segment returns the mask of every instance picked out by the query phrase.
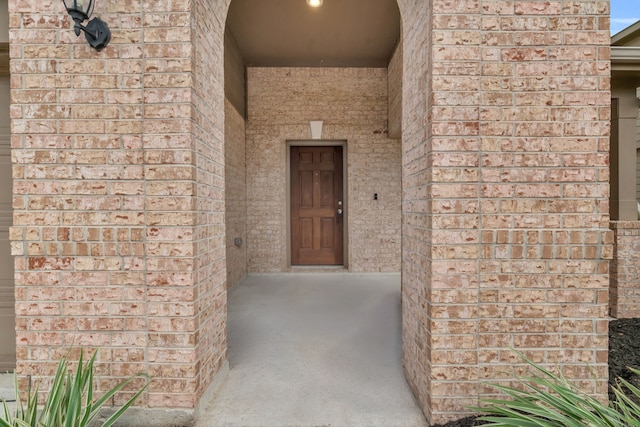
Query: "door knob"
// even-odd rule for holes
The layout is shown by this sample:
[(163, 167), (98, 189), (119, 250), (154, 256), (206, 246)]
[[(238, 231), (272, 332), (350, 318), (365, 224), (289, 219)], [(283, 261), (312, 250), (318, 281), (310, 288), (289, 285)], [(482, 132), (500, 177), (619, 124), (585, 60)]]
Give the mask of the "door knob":
[(343, 211), (341, 208), (338, 208), (337, 210), (337, 214), (340, 215), (342, 215)]

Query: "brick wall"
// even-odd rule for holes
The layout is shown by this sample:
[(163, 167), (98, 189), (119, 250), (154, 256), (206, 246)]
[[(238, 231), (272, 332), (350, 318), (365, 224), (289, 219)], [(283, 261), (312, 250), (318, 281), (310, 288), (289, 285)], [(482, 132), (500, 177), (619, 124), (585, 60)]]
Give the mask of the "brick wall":
[(402, 44), (400, 40), (389, 62), (388, 69), (388, 118), (389, 138), (401, 139), (402, 135), (402, 62)]
[[(322, 139), (329, 140), (346, 140), (348, 167), (347, 174), (348, 262), (350, 271), (400, 271), (400, 213), (401, 205), (400, 184), (401, 170), (399, 141), (387, 139), (387, 69), (249, 68), (248, 73), (247, 165), (247, 230), (248, 270), (252, 272), (283, 271), (288, 270), (287, 253), (287, 193), (286, 142), (290, 140), (310, 140), (309, 120), (324, 120)], [(374, 200), (374, 193), (378, 193), (378, 200)]]
[[(430, 135), (427, 118), (427, 102), (431, 88), (431, 59), (429, 53), (430, 45), (431, 12), (419, 2), (409, 1), (399, 1), (402, 23), (402, 115), (402, 192), (403, 196), (402, 223), (402, 265), (403, 365), (406, 378), (428, 420), (432, 419), (430, 391), (432, 387), (430, 351), (431, 329), (427, 315), (429, 311), (431, 273), (430, 246), (431, 222), (428, 186), (430, 179), (428, 154), (431, 150)], [(473, 402), (473, 396), (467, 396), (469, 403)]]
[(11, 235), (15, 266), (18, 374), (44, 376), (51, 375), (59, 357), (71, 348), (100, 349), (98, 388), (110, 386), (114, 379), (142, 371), (152, 374), (154, 381), (139, 403), (153, 407), (192, 407), (226, 359), (226, 280), (224, 244), (224, 177), (222, 68), (221, 63), (222, 29), (206, 32), (211, 41), (193, 37), (226, 13), (225, 3), (208, 10), (208, 2), (185, 3), (133, 1), (124, 3), (115, 0), (98, 3), (95, 13), (107, 21), (112, 31), (111, 45), (97, 53), (71, 31), (71, 21), (60, 2), (9, 2), (10, 13), (14, 219)]
[(611, 316), (618, 318), (640, 318), (640, 221), (613, 221), (612, 226), (615, 236), (615, 250), (613, 260), (611, 264), (610, 311)]
[[(230, 287), (242, 280), (247, 274), (247, 249), (246, 217), (247, 213), (246, 198), (245, 135), (245, 124), (244, 119), (231, 104), (229, 100), (225, 100), (225, 204), (226, 226), (226, 254), (227, 286)], [(235, 238), (240, 238), (244, 241), (239, 247), (234, 244)]]
[[(117, 377), (133, 371), (149, 371), (144, 355), (149, 339), (145, 300), (144, 243), (147, 233), (143, 194), (145, 174), (142, 145), (142, 53), (135, 47), (140, 41), (141, 31), (131, 31), (126, 39), (114, 21), (114, 40), (120, 47), (97, 55), (84, 43), (77, 43), (62, 4), (10, 2), (11, 73), (14, 218), (11, 234), (15, 266), (18, 374), (45, 376), (52, 374), (58, 359), (69, 347), (102, 347), (100, 361), (114, 361), (100, 368), (105, 377)], [(141, 18), (139, 4), (123, 9), (122, 20)], [(104, 14), (104, 4), (96, 12)]]
[[(403, 109), (404, 179), (403, 273), (405, 325), (405, 369), (427, 415), (433, 423), (455, 417), (466, 405), (495, 392), (478, 381), (507, 381), (522, 368), (508, 348), (515, 347), (536, 361), (556, 366), (586, 392), (606, 396), (607, 348), (608, 262), (612, 250), (608, 219), (609, 38), (607, 2), (512, 2), (456, 2), (432, 1), (432, 32), (423, 7), (402, 1), (405, 80)], [(418, 101), (411, 96), (431, 84), (428, 97)], [(415, 49), (429, 45), (430, 62)]]
[[(225, 143), (225, 215), (227, 286), (229, 288), (236, 284), (246, 276), (247, 270), (246, 213), (247, 215), (246, 196), (245, 127), (246, 101), (246, 84), (244, 60), (237, 44), (231, 33), (227, 28), (224, 35), (225, 123), (224, 135)], [(241, 246), (237, 246), (234, 241), (238, 238), (242, 240)]]
[[(195, 331), (189, 342), (196, 345), (197, 357), (193, 364), (195, 372), (194, 406), (227, 359), (227, 310), (225, 246), (225, 210), (224, 87), (223, 53), (224, 39), (224, 30), (221, 24), (226, 16), (228, 2), (211, 2), (204, 0), (195, 2), (192, 17), (196, 22), (190, 36), (194, 50), (190, 61), (194, 67), (190, 83), (192, 88), (192, 140), (195, 157), (197, 196), (195, 200), (195, 250), (197, 254), (195, 268)], [(164, 406), (176, 406), (167, 401)]]

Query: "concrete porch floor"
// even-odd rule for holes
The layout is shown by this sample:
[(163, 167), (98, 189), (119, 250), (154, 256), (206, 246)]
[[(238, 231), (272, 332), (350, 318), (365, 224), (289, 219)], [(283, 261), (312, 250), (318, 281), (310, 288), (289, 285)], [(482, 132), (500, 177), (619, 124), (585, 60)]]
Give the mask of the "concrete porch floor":
[(292, 273), (250, 276), (229, 292), (228, 298), (229, 372), (202, 411), (196, 427), (303, 427), (312, 426), (335, 427), (380, 426), (423, 427), (427, 424), (411, 393), (403, 375), (401, 357), (400, 274)]

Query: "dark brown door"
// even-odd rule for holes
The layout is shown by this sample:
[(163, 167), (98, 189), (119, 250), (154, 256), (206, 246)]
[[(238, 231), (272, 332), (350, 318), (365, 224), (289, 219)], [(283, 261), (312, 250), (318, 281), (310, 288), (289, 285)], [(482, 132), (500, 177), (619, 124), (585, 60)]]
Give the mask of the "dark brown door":
[(291, 147), (291, 251), (292, 265), (343, 265), (343, 215), (344, 210), (342, 164), (342, 146), (327, 146), (325, 147)]

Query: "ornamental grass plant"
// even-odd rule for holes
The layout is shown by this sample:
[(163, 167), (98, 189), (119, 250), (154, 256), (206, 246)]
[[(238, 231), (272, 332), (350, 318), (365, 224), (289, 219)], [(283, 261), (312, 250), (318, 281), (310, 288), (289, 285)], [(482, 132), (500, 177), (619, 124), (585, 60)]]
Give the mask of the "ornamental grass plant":
[[(568, 380), (547, 370), (525, 358), (520, 353), (519, 356), (533, 368), (533, 374), (519, 379), (520, 387), (492, 385), (510, 398), (508, 399), (483, 399), (484, 406), (472, 408), (484, 414), (477, 418), (486, 426), (551, 427), (640, 427), (640, 389), (625, 379), (618, 378), (614, 390), (615, 398), (606, 404), (582, 391)], [(640, 370), (629, 368), (634, 373), (640, 375)]]
[(62, 358), (59, 363), (47, 398), (43, 406), (38, 405), (39, 392), (37, 384), (33, 390), (30, 385), (25, 393), (25, 399), (22, 401), (16, 375), (14, 379), (16, 396), (16, 410), (11, 410), (7, 402), (3, 401), (0, 413), (0, 427), (87, 427), (97, 418), (105, 404), (120, 391), (137, 378), (141, 377), (145, 379), (145, 385), (103, 422), (101, 427), (108, 427), (114, 424), (148, 387), (150, 379), (146, 374), (140, 374), (126, 379), (94, 400), (94, 366), (97, 350), (87, 363), (83, 364), (82, 351), (74, 374), (68, 371), (69, 364), (66, 357)]

